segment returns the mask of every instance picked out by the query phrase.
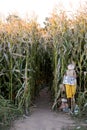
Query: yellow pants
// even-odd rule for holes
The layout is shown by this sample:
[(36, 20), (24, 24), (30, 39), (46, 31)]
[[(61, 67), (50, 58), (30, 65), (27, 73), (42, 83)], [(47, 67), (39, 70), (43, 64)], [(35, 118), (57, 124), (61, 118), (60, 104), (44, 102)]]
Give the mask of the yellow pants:
[(67, 98), (71, 98), (74, 97), (74, 96), (76, 92), (76, 86), (75, 85), (71, 85), (65, 84), (66, 94)]

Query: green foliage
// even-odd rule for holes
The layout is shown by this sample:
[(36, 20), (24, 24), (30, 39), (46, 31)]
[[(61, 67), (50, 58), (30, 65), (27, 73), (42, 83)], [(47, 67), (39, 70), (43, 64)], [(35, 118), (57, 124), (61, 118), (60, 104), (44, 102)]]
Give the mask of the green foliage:
[(61, 13), (54, 12), (50, 18), (46, 19), (45, 23), (45, 27), (44, 29), (39, 27), (36, 21), (32, 20), (26, 22), (20, 19), (20, 18), (13, 15), (13, 16), (8, 17), (7, 23), (1, 23), (0, 26), (0, 93), (5, 99), (9, 100), (15, 104), (18, 108), (24, 108), (26, 112), (29, 111), (29, 108), (32, 102), (39, 93), (40, 89), (41, 89), (40, 85), (43, 84), (40, 82), (44, 82), (46, 83), (50, 82), (50, 86), (51, 94), (52, 94), (54, 98), (56, 98), (59, 87), (59, 86), (62, 82), (64, 73), (65, 73), (68, 64), (73, 61), (76, 65), (76, 70), (78, 81), (77, 85), (78, 83), (77, 89), (78, 93), (82, 93), (82, 95), (79, 95), (79, 99), (81, 100), (77, 101), (82, 105), (83, 105), (83, 101), (82, 97), (83, 93), (87, 90), (87, 51), (87, 22), (86, 24), (87, 18), (85, 14), (85, 11), (79, 11), (79, 13), (75, 15), (72, 19), (67, 18), (67, 17), (66, 13), (62, 11)]
[(11, 100), (8, 100), (4, 99), (1, 95), (0, 98), (0, 124), (5, 125), (9, 125), (11, 122), (13, 120), (17, 117), (22, 114), (22, 111), (20, 110), (12, 104), (13, 103), (9, 101)]
[(85, 9), (81, 10), (80, 11), (80, 12), (75, 15), (72, 19), (67, 18), (67, 16), (65, 12), (61, 12), (61, 10), (59, 14), (57, 14), (57, 10), (50, 18), (48, 18), (45, 24), (46, 26), (46, 28), (49, 34), (50, 41), (53, 45), (53, 73), (54, 77), (53, 86), (54, 95), (56, 96), (58, 91), (59, 85), (60, 84), (62, 83), (63, 77), (64, 74), (67, 68), (67, 66), (70, 62), (74, 61), (74, 62), (76, 66), (77, 80), (78, 80), (77, 87), (77, 91), (79, 92), (83, 92), (87, 89), (86, 84), (87, 74), (85, 75), (84, 76), (84, 72), (87, 72), (87, 54), (86, 47), (85, 49), (87, 43), (86, 36), (87, 27), (86, 20)]
[(87, 116), (86, 112), (87, 114), (87, 91), (83, 91), (85, 92), (80, 92), (78, 98), (77, 102), (79, 107), (79, 115), (77, 116), (80, 116), (86, 118)]

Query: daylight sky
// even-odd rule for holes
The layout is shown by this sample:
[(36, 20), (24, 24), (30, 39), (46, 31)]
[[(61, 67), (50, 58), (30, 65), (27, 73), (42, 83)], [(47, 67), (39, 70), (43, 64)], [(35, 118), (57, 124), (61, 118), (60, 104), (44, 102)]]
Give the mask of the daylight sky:
[(58, 5), (59, 7), (63, 6), (67, 11), (75, 11), (80, 3), (80, 5), (85, 1), (87, 1), (87, 0), (0, 0), (0, 17), (3, 16), (5, 17), (9, 15), (9, 14), (16, 13), (20, 16), (22, 17), (26, 17), (28, 15), (33, 15), (35, 13), (38, 17), (38, 21), (41, 25), (43, 21), (44, 21), (45, 17), (49, 16), (52, 11), (54, 7)]

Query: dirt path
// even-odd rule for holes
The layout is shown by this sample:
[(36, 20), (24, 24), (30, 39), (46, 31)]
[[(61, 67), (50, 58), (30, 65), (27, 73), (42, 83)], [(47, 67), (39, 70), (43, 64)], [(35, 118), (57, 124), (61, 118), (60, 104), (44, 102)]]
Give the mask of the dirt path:
[(29, 117), (23, 118), (14, 122), (14, 124), (13, 128), (10, 129), (12, 130), (61, 130), (63, 127), (70, 126), (74, 123), (71, 119), (70, 116), (64, 113), (60, 112), (53, 112), (51, 109), (49, 102), (50, 98), (50, 94), (47, 92), (47, 88), (43, 89), (40, 93), (40, 97), (38, 97), (38, 99), (36, 101), (36, 107), (32, 109), (31, 115)]

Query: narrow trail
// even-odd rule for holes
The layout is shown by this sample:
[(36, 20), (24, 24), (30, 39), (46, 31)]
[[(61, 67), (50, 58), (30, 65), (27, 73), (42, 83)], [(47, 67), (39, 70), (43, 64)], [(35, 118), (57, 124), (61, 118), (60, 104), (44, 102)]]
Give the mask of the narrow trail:
[(34, 108), (32, 108), (31, 113), (32, 114), (28, 117), (20, 119), (16, 121), (15, 120), (13, 127), (9, 130), (62, 130), (62, 128), (68, 126), (72, 126), (74, 122), (69, 115), (66, 114), (61, 112), (54, 112), (51, 110), (50, 99), (50, 95), (47, 90), (47, 88), (45, 88), (40, 92), (40, 96), (37, 99), (35, 105), (37, 106)]

